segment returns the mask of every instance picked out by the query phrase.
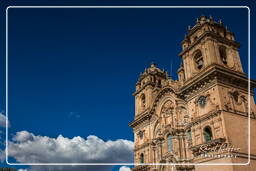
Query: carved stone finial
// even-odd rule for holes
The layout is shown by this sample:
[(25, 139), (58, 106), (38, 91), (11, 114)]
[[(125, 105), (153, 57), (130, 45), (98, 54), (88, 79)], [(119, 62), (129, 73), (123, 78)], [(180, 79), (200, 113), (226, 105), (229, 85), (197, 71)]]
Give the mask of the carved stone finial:
[(210, 15), (209, 21), (212, 25), (214, 22), (214, 20), (212, 16)]
[(151, 66), (152, 68), (157, 66), (156, 65), (154, 62), (153, 62), (151, 62)]

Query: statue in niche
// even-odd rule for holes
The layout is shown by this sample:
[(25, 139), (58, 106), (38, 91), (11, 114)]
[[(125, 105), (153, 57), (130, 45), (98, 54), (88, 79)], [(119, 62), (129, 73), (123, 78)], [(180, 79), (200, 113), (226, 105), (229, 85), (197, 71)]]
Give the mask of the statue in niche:
[(244, 105), (244, 109), (245, 111), (243, 112), (248, 112), (249, 111), (248, 106), (248, 102), (245, 96), (243, 95), (242, 94), (241, 99)]
[(230, 92), (231, 95), (236, 102), (238, 102), (239, 95), (238, 91), (233, 91), (235, 92)]
[(232, 106), (230, 94), (228, 92), (228, 96), (226, 97), (225, 95), (224, 100), (224, 109), (227, 111), (232, 111), (233, 110), (233, 106)]
[(240, 97), (240, 93), (236, 90), (234, 91), (230, 91), (229, 94), (232, 98), (234, 102), (238, 105), (241, 105), (242, 103), (242, 99)]
[(179, 120), (179, 123), (184, 124), (188, 123), (189, 119), (190, 118), (188, 113), (185, 107), (181, 106), (179, 107), (177, 107), (177, 112)]
[(162, 121), (164, 121), (164, 125), (168, 124), (169, 122), (172, 123), (173, 123), (174, 119), (173, 117), (174, 115), (173, 116), (174, 110), (174, 103), (171, 101), (169, 100), (165, 102), (162, 106), (161, 112), (161, 116), (162, 116), (164, 120)]

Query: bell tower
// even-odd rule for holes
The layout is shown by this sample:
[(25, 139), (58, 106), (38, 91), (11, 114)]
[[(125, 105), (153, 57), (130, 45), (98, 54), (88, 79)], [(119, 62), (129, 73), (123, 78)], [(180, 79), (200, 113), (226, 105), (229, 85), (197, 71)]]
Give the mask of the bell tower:
[[(235, 39), (234, 34), (223, 24), (221, 20), (217, 22), (211, 17), (201, 16), (196, 22), (193, 27), (188, 27), (188, 33), (182, 43), (182, 51), (179, 55), (182, 59), (183, 65), (180, 69), (184, 74), (183, 85), (180, 89), (180, 98), (186, 101), (187, 108), (191, 118), (191, 122), (186, 125), (185, 129), (191, 132), (191, 143), (187, 149), (193, 153), (193, 163), (202, 163), (206, 162), (213, 163), (229, 163), (244, 164), (248, 162), (249, 154), (252, 153), (251, 158), (251, 166), (246, 169), (251, 170), (256, 169), (256, 159), (254, 156), (256, 153), (256, 149), (252, 147), (249, 153), (249, 139), (251, 139), (251, 145), (256, 142), (256, 119), (255, 114), (256, 110), (253, 95), (253, 87), (256, 87), (255, 81), (251, 79), (251, 86), (248, 91), (248, 79), (243, 71), (238, 50), (241, 45)], [(230, 171), (244, 170), (240, 166), (215, 166), (215, 169)], [(211, 170), (214, 167), (208, 166), (201, 167), (195, 166), (195, 170), (199, 171), (207, 169)], [(251, 122), (251, 135), (249, 136), (249, 129), (248, 120), (250, 116)], [(227, 150), (220, 150), (223, 146)], [(232, 150), (228, 151), (229, 148), (233, 148)], [(183, 73), (179, 71), (179, 74)]]
[(243, 73), (242, 67), (241, 65), (239, 53), (238, 54), (239, 43), (235, 41), (234, 35), (228, 28), (224, 26), (221, 20), (215, 22), (211, 16), (209, 19), (202, 15), (196, 22), (195, 26), (188, 28), (188, 33), (185, 38), (182, 42), (182, 51), (179, 55), (182, 57), (183, 61), (186, 79), (187, 80), (191, 78), (200, 72), (203, 72), (213, 64), (224, 67), (236, 72)]
[(165, 85), (168, 78), (167, 72), (163, 71), (156, 66), (153, 62), (148, 69), (147, 67), (144, 72), (140, 74), (140, 76), (136, 84), (136, 90), (134, 94), (135, 98), (135, 121), (131, 125), (134, 129), (135, 148), (135, 152), (134, 163), (151, 163), (153, 159), (153, 154), (150, 150), (151, 143), (152, 141), (151, 128), (148, 122), (152, 107), (153, 103), (153, 100), (161, 88)]
[(134, 93), (135, 97), (135, 117), (137, 117), (146, 112), (150, 109), (151, 103), (153, 98), (153, 94), (163, 86), (164, 82), (167, 78), (168, 77), (167, 72), (163, 71), (158, 68), (157, 68), (156, 64), (152, 62), (150, 67), (146, 69), (145, 70), (144, 72), (140, 74), (140, 77), (137, 83), (136, 84), (136, 92)]

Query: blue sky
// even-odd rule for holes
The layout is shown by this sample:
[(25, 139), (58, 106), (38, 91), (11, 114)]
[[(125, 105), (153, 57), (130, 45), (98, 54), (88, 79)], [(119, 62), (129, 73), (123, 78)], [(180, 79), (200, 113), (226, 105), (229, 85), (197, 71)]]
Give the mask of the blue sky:
[[(247, 9), (9, 9), (9, 104), (10, 138), (15, 136), (17, 132), (25, 130), (32, 134), (57, 138), (60, 134), (71, 139), (76, 136), (86, 137), (90, 135), (95, 135), (104, 141), (122, 139), (133, 141), (132, 129), (127, 124), (133, 120), (134, 112), (134, 99), (132, 95), (135, 89), (135, 84), (140, 73), (154, 61), (162, 69), (166, 69), (176, 80), (176, 71), (180, 63), (180, 58), (178, 54), (181, 50), (180, 44), (186, 33), (188, 25), (193, 26), (197, 17), (201, 15), (212, 15), (215, 20), (221, 19), (224, 24), (234, 33), (237, 41), (241, 43), (240, 55), (244, 70), (247, 74), (248, 44)], [(5, 102), (1, 99), (0, 110), (5, 112)], [(256, 71), (251, 69), (251, 77), (256, 80)], [(4, 47), (1, 53), (1, 61), (5, 61)], [(251, 58), (251, 63), (255, 63), (255, 58)], [(251, 53), (255, 55), (255, 47)], [(2, 83), (0, 88), (4, 90), (4, 86)], [(0, 39), (4, 38), (3, 32)], [(2, 74), (0, 79), (4, 80)], [(2, 46), (4, 41), (0, 41)]]
[[(27, 130), (37, 134), (56, 136), (60, 134), (70, 137), (79, 135), (84, 136), (95, 134), (105, 139), (115, 139), (120, 138), (133, 139), (132, 131), (127, 125), (133, 119), (134, 111), (134, 100), (132, 95), (139, 73), (153, 61), (161, 68), (169, 70), (171, 61), (173, 61), (173, 76), (177, 77), (175, 73), (180, 63), (180, 58), (178, 54), (181, 50), (180, 43), (183, 39), (188, 25), (193, 25), (196, 18), (202, 14), (211, 15), (218, 20), (219, 18), (235, 33), (237, 41), (242, 43), (240, 51), (241, 57), (245, 71), (247, 70), (247, 9), (230, 9), (228, 14), (226, 9), (203, 10), (193, 9), (9, 9), (9, 119), (11, 123), (16, 123), (9, 129), (12, 131)], [(189, 13), (194, 15), (180, 17), (177, 21), (176, 16), (180, 13)]]

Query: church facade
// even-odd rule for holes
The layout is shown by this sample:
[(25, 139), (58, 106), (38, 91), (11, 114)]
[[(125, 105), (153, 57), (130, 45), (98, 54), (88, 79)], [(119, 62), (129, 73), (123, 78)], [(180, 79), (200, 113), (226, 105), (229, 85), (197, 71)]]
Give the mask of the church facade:
[[(188, 29), (188, 33), (182, 43), (182, 50), (179, 55), (182, 59), (182, 63), (177, 72), (178, 76), (178, 80), (174, 80), (164, 71), (153, 64), (141, 74), (136, 85), (136, 90), (133, 95), (135, 96), (135, 116), (133, 121), (128, 125), (133, 128), (135, 145), (134, 154), (134, 160), (135, 166), (132, 171), (151, 171), (155, 170), (164, 171), (168, 170), (199, 171), (256, 171), (256, 109), (253, 95), (253, 90), (256, 86), (256, 81), (250, 80), (250, 88), (248, 91), (248, 79), (243, 71), (238, 50), (240, 45), (235, 39), (234, 34), (219, 21), (214, 21), (212, 17), (201, 16), (196, 22), (194, 26)], [(220, 165), (208, 166), (204, 166), (192, 165), (195, 163), (219, 163)], [(221, 165), (222, 163), (234, 164), (235, 163), (240, 165)], [(161, 163), (163, 165), (147, 165), (147, 164)], [(175, 167), (166, 164), (169, 163), (176, 163)], [(248, 130), (250, 125), (250, 137)], [(250, 90), (250, 96), (247, 94)], [(251, 144), (249, 148), (249, 140)]]

